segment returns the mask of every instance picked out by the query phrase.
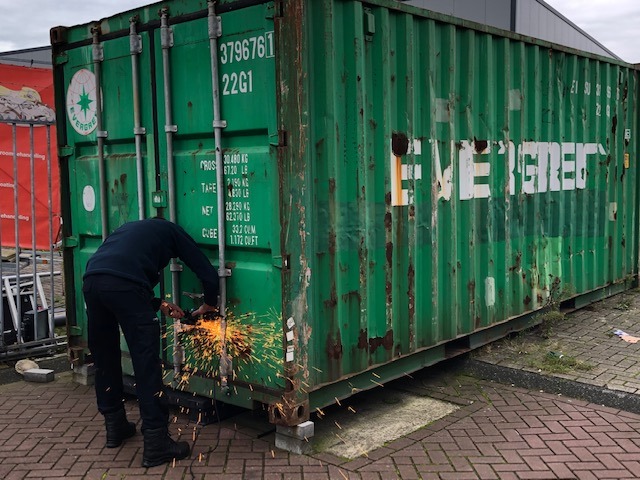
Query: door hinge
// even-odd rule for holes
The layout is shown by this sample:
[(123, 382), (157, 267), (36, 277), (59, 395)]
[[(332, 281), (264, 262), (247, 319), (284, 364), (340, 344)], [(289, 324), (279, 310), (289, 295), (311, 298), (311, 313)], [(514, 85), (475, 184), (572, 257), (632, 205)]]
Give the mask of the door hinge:
[(74, 155), (75, 148), (71, 146), (65, 145), (58, 148), (58, 156), (61, 158), (69, 157), (73, 155)]
[(82, 328), (79, 326), (71, 326), (69, 329), (69, 334), (72, 336), (81, 336), (83, 332)]
[(79, 243), (77, 238), (73, 236), (63, 237), (62, 244), (63, 248), (73, 248), (77, 247)]
[(366, 41), (372, 41), (376, 30), (375, 23), (375, 17), (371, 9), (367, 8), (363, 8), (364, 16), (364, 32)]
[(59, 66), (57, 65), (62, 65), (68, 62), (68, 55), (65, 53), (61, 53), (54, 56), (54, 65)]
[(275, 268), (282, 269), (286, 270), (290, 268), (290, 255), (286, 254), (288, 255), (282, 256), (276, 256), (272, 257), (272, 264)]

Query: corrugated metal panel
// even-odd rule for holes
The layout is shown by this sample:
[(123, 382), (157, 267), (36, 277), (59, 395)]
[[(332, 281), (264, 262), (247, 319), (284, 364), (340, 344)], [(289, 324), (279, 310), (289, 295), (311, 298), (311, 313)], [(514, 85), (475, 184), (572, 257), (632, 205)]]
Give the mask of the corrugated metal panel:
[[(250, 405), (255, 400), (271, 404), (272, 421), (292, 424), (307, 417), (310, 409), (445, 358), (454, 347), (472, 348), (471, 336), (562, 299), (623, 282), (637, 274), (637, 77), (633, 68), (592, 56), (578, 56), (545, 43), (526, 43), (515, 36), (385, 0), (363, 3), (347, 0), (289, 0), (282, 2), (222, 2), (217, 6), (223, 25), (219, 49), (225, 167), (225, 214), (229, 262), (234, 271), (228, 286), (231, 312), (270, 327), (279, 349), (264, 363), (266, 345), (252, 344), (253, 361), (237, 357), (229, 404)], [(212, 126), (211, 64), (205, 2), (172, 1), (168, 4), (174, 39), (169, 47), (172, 120), (168, 123), (161, 68), (163, 38), (156, 15), (160, 5), (140, 9), (141, 116), (145, 128), (143, 188), (145, 216), (163, 205), (163, 194), (174, 193), (177, 220), (215, 258), (217, 209)], [(132, 116), (128, 13), (102, 21), (104, 117), (108, 231), (138, 215)], [(70, 200), (66, 208), (65, 233), (78, 239), (79, 246), (66, 250), (71, 269), (68, 298), (80, 297), (80, 280), (87, 259), (102, 241), (100, 207), (89, 210), (83, 200), (87, 190), (100, 189), (96, 133), (78, 131), (60, 115), (61, 145), (70, 145), (62, 164)], [(78, 72), (95, 70), (89, 25), (65, 32), (68, 42), (56, 46), (56, 83), (59, 92), (73, 98), (72, 80)], [(82, 302), (77, 302), (68, 316), (77, 325), (71, 340), (78, 349), (84, 348)], [(194, 375), (186, 389), (207, 395), (218, 389), (217, 381)], [(179, 292), (199, 290), (193, 275), (182, 272)], [(174, 188), (167, 181), (171, 164), (177, 169)], [(197, 349), (187, 344), (187, 359), (198, 355)], [(165, 293), (173, 280), (165, 276)]]
[(636, 156), (636, 74), (633, 70), (429, 18), (412, 9), (411, 14), (379, 6), (339, 1), (308, 4), (308, 62), (301, 74), (308, 90), (310, 125), (296, 155), (305, 160), (294, 174), (306, 179), (303, 188), (311, 189), (302, 231), (312, 274), (308, 320), (314, 330), (308, 352), (312, 385), (322, 385), (442, 342), (450, 341), (569, 296), (588, 292), (636, 273), (636, 234), (636, 170), (624, 167), (625, 155)]

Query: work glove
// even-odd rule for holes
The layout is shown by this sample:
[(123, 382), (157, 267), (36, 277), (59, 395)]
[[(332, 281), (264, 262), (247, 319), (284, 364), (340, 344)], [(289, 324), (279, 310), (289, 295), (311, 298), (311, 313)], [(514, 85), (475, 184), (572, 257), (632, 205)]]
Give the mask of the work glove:
[(181, 318), (181, 323), (188, 325), (195, 325), (200, 318), (204, 319), (209, 320), (215, 319), (218, 315), (218, 308), (206, 304), (202, 304), (199, 308), (191, 310), (186, 311), (183, 318)]

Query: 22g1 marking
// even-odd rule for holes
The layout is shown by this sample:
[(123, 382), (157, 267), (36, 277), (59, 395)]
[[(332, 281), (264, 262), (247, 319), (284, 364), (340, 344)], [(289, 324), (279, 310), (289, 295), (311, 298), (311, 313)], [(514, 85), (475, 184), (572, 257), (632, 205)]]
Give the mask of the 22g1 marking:
[(233, 95), (251, 93), (253, 90), (253, 74), (252, 70), (246, 71), (234, 72), (230, 74), (226, 73), (222, 75), (223, 95)]

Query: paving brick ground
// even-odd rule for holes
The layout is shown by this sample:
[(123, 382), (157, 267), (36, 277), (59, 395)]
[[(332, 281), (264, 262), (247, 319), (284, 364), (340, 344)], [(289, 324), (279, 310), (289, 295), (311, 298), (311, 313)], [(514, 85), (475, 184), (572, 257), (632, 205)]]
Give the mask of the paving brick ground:
[[(576, 369), (562, 374), (554, 374), (554, 376), (605, 388), (609, 390), (640, 395), (640, 343), (628, 343), (613, 334), (614, 330), (621, 330), (633, 336), (640, 337), (640, 293), (635, 290), (620, 294), (571, 313), (561, 322), (551, 326), (550, 338), (544, 341), (551, 348), (593, 366), (592, 370), (585, 371)], [(482, 361), (523, 371), (538, 372), (537, 367), (530, 364), (531, 356), (524, 354), (530, 346), (542, 342), (536, 331), (519, 337), (517, 344), (523, 347), (513, 351), (499, 346), (509, 342), (499, 342), (481, 353)]]
[[(16, 383), (0, 386), (0, 477), (6, 479), (58, 478), (95, 480), (148, 478), (165, 479), (352, 479), (559, 479), (609, 479), (638, 478), (640, 473), (640, 416), (564, 397), (502, 385), (454, 373), (433, 375), (427, 369), (410, 381), (395, 382), (386, 388), (402, 389), (454, 402), (462, 406), (455, 413), (372, 452), (368, 456), (349, 461), (329, 454), (298, 456), (275, 449), (273, 434), (258, 438), (261, 431), (235, 424), (233, 419), (199, 428), (189, 423), (187, 416), (179, 415), (170, 429), (190, 441), (196, 436), (191, 460), (149, 469), (141, 468), (142, 437), (138, 434), (118, 449), (105, 449), (102, 419), (95, 409), (92, 388), (72, 383), (69, 374), (59, 374), (53, 384)], [(131, 420), (138, 421), (136, 401), (128, 401), (127, 407)]]
[[(437, 398), (459, 404), (459, 410), (435, 422), (354, 460), (348, 460), (324, 453), (298, 456), (275, 449), (273, 433), (265, 434), (264, 426), (248, 426), (233, 419), (203, 427), (191, 425), (186, 415), (178, 414), (171, 426), (172, 433), (194, 442), (192, 458), (170, 465), (146, 469), (141, 467), (142, 437), (138, 434), (116, 450), (103, 448), (105, 438), (101, 417), (96, 411), (92, 388), (72, 383), (70, 373), (58, 374), (54, 383), (38, 384), (18, 381), (0, 386), (0, 479), (52, 479), (57, 478), (90, 480), (123, 479), (267, 479), (272, 480), (397, 479), (500, 479), (640, 479), (640, 415), (560, 395), (506, 385), (468, 376), (452, 364), (444, 364), (383, 387)], [(575, 348), (571, 353), (579, 357), (583, 351), (602, 371), (594, 377), (592, 372), (573, 381), (593, 381), (610, 371), (604, 387), (622, 385), (627, 389), (635, 376), (635, 354), (640, 344), (628, 344), (609, 334), (613, 327), (636, 333), (639, 294), (635, 292), (604, 301), (590, 309), (575, 312), (554, 329), (555, 338), (567, 338)], [(135, 401), (128, 401), (129, 418), (140, 423)], [(524, 361), (519, 365), (510, 360), (513, 370), (532, 370)], [(489, 363), (495, 349), (476, 357)], [(595, 346), (603, 345), (604, 351), (593, 354)]]

